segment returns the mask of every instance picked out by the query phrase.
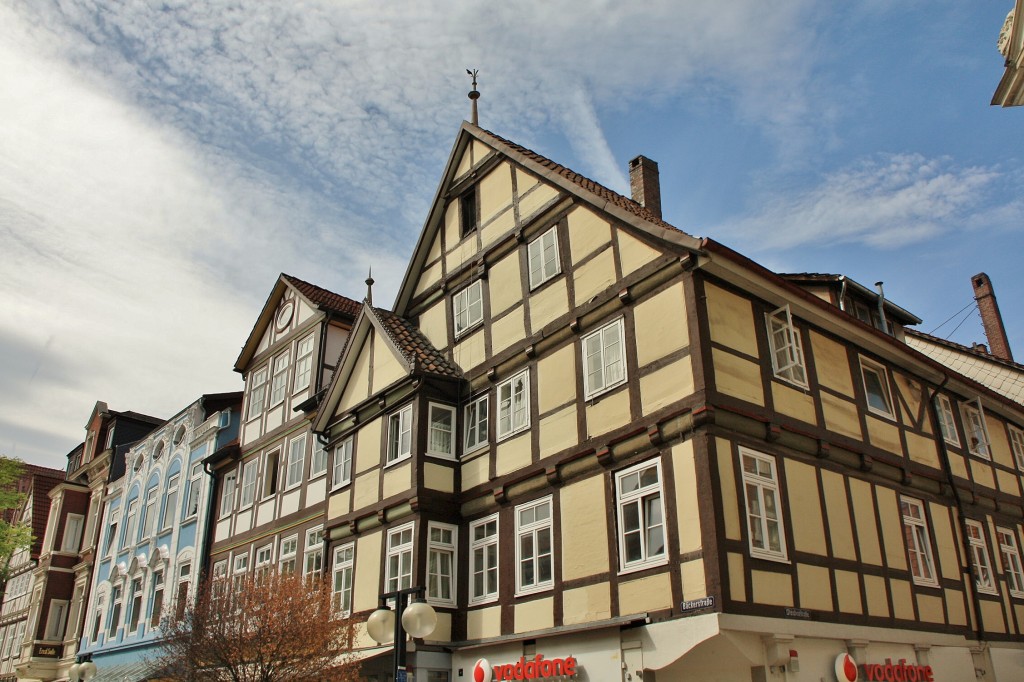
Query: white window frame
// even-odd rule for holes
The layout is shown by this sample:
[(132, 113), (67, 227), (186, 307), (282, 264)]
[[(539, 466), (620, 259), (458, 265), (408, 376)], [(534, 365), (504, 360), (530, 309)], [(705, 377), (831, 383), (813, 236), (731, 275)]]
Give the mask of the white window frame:
[(561, 272), (557, 234), (557, 226), (553, 226), (528, 244), (528, 264), (530, 287), (531, 291)]
[(183, 511), (183, 519), (190, 519), (196, 517), (201, 504), (203, 468), (202, 464), (194, 464), (191, 470), (188, 493), (186, 500), (186, 505)]
[(163, 569), (156, 569), (153, 574), (151, 592), (152, 596), (148, 607), (150, 614), (147, 624), (149, 629), (154, 629), (159, 626), (162, 613), (164, 609), (165, 575)]
[(968, 403), (961, 404), (961, 415), (964, 422), (965, 436), (968, 452), (982, 459), (991, 460), (991, 440), (988, 433), (984, 409), (979, 399)]
[(965, 525), (967, 529), (967, 538), (970, 549), (972, 566), (975, 573), (975, 585), (978, 592), (993, 595), (997, 594), (996, 577), (988, 551), (984, 527), (982, 523), (972, 519), (965, 519)]
[(112, 586), (111, 604), (109, 614), (109, 621), (107, 627), (107, 634), (106, 639), (109, 640), (115, 637), (118, 628), (120, 624), (123, 613), (123, 587), (120, 583)]
[(1009, 440), (1016, 464), (1019, 470), (1024, 471), (1024, 431), (1012, 425), (1008, 425), (1008, 430)]
[(800, 332), (794, 324), (789, 304), (770, 312), (766, 312), (765, 316), (773, 373), (775, 377), (804, 389), (809, 388)]
[[(554, 530), (553, 520), (554, 508), (551, 495), (516, 506), (514, 510), (515, 520), (515, 554), (516, 596), (552, 589), (554, 582), (555, 563)], [(523, 513), (532, 511), (535, 516), (540, 509), (545, 509), (546, 517), (523, 523), (522, 518)], [(531, 556), (523, 556), (523, 541), (529, 537), (532, 550)], [(547, 534), (548, 552), (544, 554), (540, 552), (541, 538)], [(532, 572), (532, 582), (527, 583), (523, 572), (528, 566)], [(548, 575), (546, 579), (541, 579), (543, 563), (547, 563)]]
[(955, 421), (954, 414), (951, 402), (949, 398), (941, 393), (936, 396), (936, 410), (938, 415), (940, 431), (946, 443), (956, 447), (960, 447), (960, 441)]
[(55, 599), (51, 599), (48, 610), (45, 632), (43, 637), (48, 641), (63, 641), (66, 627), (70, 600)]
[[(939, 587), (935, 562), (930, 540), (930, 535), (924, 503), (918, 499), (902, 496), (900, 500), (905, 542), (908, 555), (908, 562), (913, 581), (917, 585), (932, 587)], [(922, 573), (919, 567), (924, 567), (928, 573)], [(915, 556), (917, 559), (915, 568)]]
[[(469, 524), (470, 549), (469, 554), (469, 604), (479, 604), (494, 601), (498, 598), (500, 584), (499, 561), (500, 548), (499, 543), (499, 518), (497, 513), (473, 522)], [(477, 591), (477, 578), (479, 574), (481, 590)], [(493, 523), (493, 532), (488, 532), (488, 526)]]
[(165, 494), (164, 505), (162, 516), (159, 526), (160, 531), (168, 530), (172, 527), (176, 516), (176, 510), (179, 488), (179, 482), (181, 477), (180, 472), (171, 475), (168, 480), (167, 491)]
[(243, 510), (252, 506), (256, 497), (257, 479), (259, 457), (254, 457), (244, 464), (242, 468), (240, 501), (239, 506), (239, 510)]
[(296, 359), (293, 383), (292, 392), (296, 393), (307, 388), (310, 384), (312, 376), (313, 354), (315, 345), (314, 340), (314, 334), (311, 333), (304, 338), (298, 341), (296, 345)]
[[(585, 398), (589, 400), (625, 383), (627, 378), (624, 331), (624, 321), (621, 317), (582, 337), (581, 342), (582, 369), (584, 376)], [(592, 362), (597, 365), (592, 368)]]
[(312, 448), (309, 478), (313, 480), (325, 474), (328, 467), (328, 454), (325, 446), (316, 434), (312, 434)]
[(66, 515), (61, 547), (61, 552), (76, 553), (80, 550), (85, 517), (81, 514), (70, 513)]
[[(428, 402), (427, 455), (451, 459), (455, 459), (456, 449), (456, 436), (457, 432), (456, 423), (456, 408), (440, 403)], [(435, 436), (441, 439), (447, 438), (447, 449), (436, 447)], [(444, 424), (436, 419), (439, 414), (448, 418), (447, 431)]]
[[(427, 581), (427, 601), (435, 604), (452, 606), (456, 605), (457, 588), (458, 526), (436, 522), (429, 522), (427, 537), (427, 565), (426, 569)], [(448, 596), (442, 596), (446, 583)], [(447, 567), (443, 566), (445, 557), (447, 560)], [(444, 535), (448, 536), (447, 542)]]
[[(390, 592), (408, 588), (412, 586), (412, 579), (415, 536), (414, 521), (388, 530), (386, 535), (385, 576), (385, 591)], [(403, 541), (403, 536), (408, 532), (408, 539)]]
[(323, 526), (309, 529), (305, 532), (305, 543), (303, 557), (303, 576), (307, 577), (311, 576), (315, 579), (321, 578), (323, 574), (323, 553), (324, 551), (323, 540), (324, 535)]
[(223, 485), (221, 491), (218, 517), (222, 519), (230, 515), (234, 507), (234, 497), (236, 489), (237, 477), (237, 470), (227, 471), (222, 480)]
[(1022, 568), (1021, 558), (1015, 532), (1010, 529), (997, 527), (996, 529), (1002, 562), (1008, 590), (1011, 596), (1020, 599), (1024, 599), (1024, 568)]
[(353, 448), (354, 438), (349, 436), (338, 444), (335, 448), (334, 453), (334, 458), (332, 470), (332, 489), (336, 489), (351, 483)]
[(412, 453), (412, 424), (413, 420), (412, 403), (409, 403), (389, 415), (387, 422), (387, 449), (385, 466), (408, 459)]
[(124, 549), (136, 543), (136, 527), (138, 512), (138, 504), (141, 497), (137, 496), (127, 503), (124, 527), (124, 534), (121, 544), (121, 549)]
[(297, 557), (298, 535), (294, 534), (282, 539), (280, 542), (278, 566), (279, 573), (284, 574), (294, 574), (296, 569)]
[(269, 366), (264, 366), (252, 372), (252, 379), (248, 399), (247, 420), (251, 420), (261, 415), (266, 407), (267, 385)]
[(233, 559), (233, 574), (238, 575), (246, 573), (249, 567), (249, 554), (247, 550), (244, 554), (235, 555)]
[[(615, 485), (618, 526), (617, 530), (620, 574), (667, 563), (668, 559), (662, 470), (660, 459), (646, 461), (615, 473)], [(630, 560), (627, 555), (627, 535), (635, 535), (639, 540), (640, 557)], [(638, 526), (627, 531), (627, 511), (631, 508), (635, 509), (635, 515)], [(661, 546), (660, 551), (651, 552), (652, 539), (657, 540), (655, 533), (660, 533)], [(643, 483), (645, 474), (653, 469), (655, 474), (654, 483)], [(626, 492), (628, 480), (636, 477), (636, 486)]]
[(457, 338), (474, 328), (483, 321), (482, 280), (477, 280), (468, 286), (455, 293), (452, 299), (454, 333)]
[(489, 412), (489, 394), (485, 393), (469, 401), (464, 410), (463, 428), (465, 433), (464, 444), (464, 455), (487, 445), (489, 441)]
[(288, 378), (288, 372), (290, 364), (291, 355), (290, 350), (286, 350), (274, 357), (273, 364), (273, 375), (271, 380), (270, 397), (267, 409), (271, 409), (283, 403), (287, 394)]
[(143, 533), (142, 538), (146, 539), (151, 537), (156, 533), (158, 524), (158, 518), (160, 510), (159, 497), (159, 486), (155, 484), (146, 490), (143, 524)]
[[(528, 429), (530, 425), (530, 373), (528, 368), (497, 385), (497, 403), (498, 407), (497, 422), (497, 440), (500, 441)], [(514, 385), (517, 381), (522, 381), (522, 390), (517, 392)]]
[[(777, 462), (774, 456), (743, 447), (739, 447), (739, 462), (743, 485), (745, 505), (745, 525), (750, 555), (757, 558), (788, 563), (788, 552)], [(778, 537), (779, 548), (771, 547), (771, 525), (774, 521)], [(754, 472), (748, 471), (745, 465), (747, 458), (756, 465)], [(751, 494), (756, 491), (757, 495), (755, 500)], [(757, 542), (757, 535), (761, 537), (761, 543)], [(767, 465), (767, 469), (763, 468), (761, 464)]]
[(334, 549), (332, 565), (332, 605), (335, 611), (343, 617), (347, 617), (351, 614), (352, 604), (352, 595), (354, 579), (354, 561), (355, 543), (348, 543)]
[(255, 550), (254, 559), (254, 571), (256, 576), (259, 577), (269, 572), (273, 563), (273, 543), (269, 543)]
[(289, 490), (299, 486), (302, 482), (305, 471), (306, 434), (301, 434), (289, 442), (287, 467), (286, 468), (285, 490)]
[[(895, 419), (891, 388), (889, 382), (889, 374), (887, 368), (883, 365), (864, 357), (860, 357), (862, 382), (865, 393), (865, 401), (868, 411), (874, 414), (879, 415), (891, 420)], [(875, 398), (880, 397), (885, 404), (884, 408), (872, 404), (872, 396), (876, 395), (869, 387), (868, 374), (873, 374), (878, 382), (879, 387), (882, 391), (882, 395)]]

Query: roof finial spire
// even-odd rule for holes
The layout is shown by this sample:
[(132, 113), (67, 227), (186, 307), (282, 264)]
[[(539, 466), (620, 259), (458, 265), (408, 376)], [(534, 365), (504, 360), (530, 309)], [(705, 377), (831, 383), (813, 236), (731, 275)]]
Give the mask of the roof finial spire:
[(372, 306), (372, 287), (374, 283), (374, 279), (372, 277), (372, 268), (368, 268), (368, 276), (364, 283), (367, 285), (366, 302)]
[(471, 106), (471, 123), (478, 126), (479, 125), (477, 100), (479, 99), (480, 93), (477, 89), (477, 81), (478, 69), (466, 69), (466, 73), (472, 77), (472, 90), (467, 94), (472, 103)]

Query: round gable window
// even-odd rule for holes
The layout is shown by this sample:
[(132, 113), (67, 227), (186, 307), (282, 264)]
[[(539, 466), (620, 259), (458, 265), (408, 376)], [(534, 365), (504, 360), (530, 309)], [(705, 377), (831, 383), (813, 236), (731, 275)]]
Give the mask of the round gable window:
[(176, 446), (181, 444), (185, 436), (185, 425), (180, 425), (174, 432), (173, 440), (173, 444)]
[(276, 328), (278, 332), (285, 330), (287, 328), (291, 321), (294, 310), (294, 303), (290, 300), (283, 303), (276, 317)]
[(164, 441), (160, 441), (155, 448), (153, 458), (155, 460), (159, 459), (164, 453), (165, 445)]

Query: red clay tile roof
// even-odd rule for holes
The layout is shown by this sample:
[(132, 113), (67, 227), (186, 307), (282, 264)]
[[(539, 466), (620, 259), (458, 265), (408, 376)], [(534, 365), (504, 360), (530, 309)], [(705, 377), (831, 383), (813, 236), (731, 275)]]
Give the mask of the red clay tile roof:
[(572, 182), (587, 191), (629, 212), (646, 221), (675, 230), (682, 231), (657, 216), (639, 203), (616, 192), (594, 181), (535, 152), (485, 129), (479, 128), (481, 132), (527, 157), (534, 162), (548, 169)]
[(396, 346), (414, 366), (414, 371), (427, 373), (445, 377), (463, 378), (462, 372), (448, 361), (410, 322), (384, 309), (373, 308), (388, 335)]
[(282, 277), (298, 290), (307, 298), (322, 308), (354, 318), (358, 314), (361, 304), (349, 298), (332, 292), (282, 272)]

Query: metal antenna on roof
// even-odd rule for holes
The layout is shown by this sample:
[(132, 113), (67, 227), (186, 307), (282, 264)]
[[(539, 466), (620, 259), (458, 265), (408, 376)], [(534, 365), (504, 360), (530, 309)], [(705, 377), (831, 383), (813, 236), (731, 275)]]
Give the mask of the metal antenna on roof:
[(467, 94), (472, 103), (471, 106), (471, 123), (475, 125), (479, 125), (477, 100), (479, 99), (480, 93), (477, 89), (477, 81), (478, 69), (466, 69), (466, 73), (472, 77), (472, 90)]
[(367, 286), (366, 300), (368, 304), (372, 305), (372, 287), (374, 283), (374, 279), (372, 277), (372, 268), (368, 268), (368, 276), (365, 282)]

